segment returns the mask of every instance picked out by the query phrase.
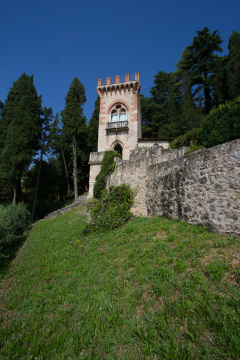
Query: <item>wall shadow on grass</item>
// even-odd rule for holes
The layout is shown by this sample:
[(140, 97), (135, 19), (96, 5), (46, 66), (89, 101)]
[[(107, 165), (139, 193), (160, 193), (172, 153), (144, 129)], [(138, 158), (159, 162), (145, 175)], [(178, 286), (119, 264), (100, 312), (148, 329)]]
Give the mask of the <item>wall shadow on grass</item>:
[(8, 271), (10, 267), (11, 262), (14, 260), (19, 250), (23, 245), (26, 239), (27, 239), (27, 235), (21, 235), (23, 236), (18, 236), (15, 241), (14, 241), (10, 247), (3, 249), (0, 252), (0, 284), (1, 282)]

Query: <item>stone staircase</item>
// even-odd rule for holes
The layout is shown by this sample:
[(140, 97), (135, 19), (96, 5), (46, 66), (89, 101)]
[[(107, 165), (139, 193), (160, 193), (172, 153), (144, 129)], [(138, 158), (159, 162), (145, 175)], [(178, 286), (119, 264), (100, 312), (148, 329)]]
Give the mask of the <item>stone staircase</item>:
[(69, 211), (73, 208), (80, 203), (85, 201), (87, 200), (87, 196), (85, 195), (80, 195), (77, 200), (71, 204), (67, 206), (52, 212), (45, 216), (43, 219), (42, 219), (38, 221), (50, 220), (57, 217), (58, 216), (62, 214), (64, 214)]

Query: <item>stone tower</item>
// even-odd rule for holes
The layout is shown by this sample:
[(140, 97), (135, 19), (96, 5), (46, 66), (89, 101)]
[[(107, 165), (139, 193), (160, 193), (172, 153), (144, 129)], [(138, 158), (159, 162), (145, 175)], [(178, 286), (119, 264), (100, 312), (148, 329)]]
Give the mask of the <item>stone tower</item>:
[(110, 77), (105, 80), (99, 79), (98, 80), (97, 92), (100, 98), (99, 130), (98, 133), (98, 152), (109, 150), (116, 150), (121, 152), (123, 160), (129, 159), (130, 150), (133, 150), (137, 148), (138, 138), (141, 138), (141, 117), (139, 91), (140, 90), (139, 73), (135, 73), (135, 75), (131, 76), (127, 73), (124, 78), (117, 76), (113, 81)]
[(97, 92), (100, 98), (100, 108), (98, 134), (98, 153), (90, 153), (90, 161), (89, 198), (93, 196), (93, 187), (101, 167), (101, 163), (106, 150), (114, 150), (119, 152), (122, 156), (122, 160), (129, 160), (130, 151), (136, 149), (138, 146), (138, 139), (142, 137), (141, 121), (140, 99), (139, 94), (140, 89), (139, 72), (134, 75), (127, 74), (123, 77), (117, 76), (112, 80), (110, 76), (106, 80), (98, 79)]

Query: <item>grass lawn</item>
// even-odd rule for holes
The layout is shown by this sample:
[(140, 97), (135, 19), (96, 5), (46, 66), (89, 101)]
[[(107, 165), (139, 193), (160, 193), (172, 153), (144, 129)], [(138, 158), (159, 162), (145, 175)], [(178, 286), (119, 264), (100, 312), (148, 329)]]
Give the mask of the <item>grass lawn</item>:
[(75, 359), (240, 359), (239, 312), (240, 256), (238, 239), (228, 236), (222, 236), (210, 233), (204, 228), (162, 218), (134, 218), (122, 228), (109, 232), (92, 234), (86, 237), (81, 236), (81, 231), (86, 223), (84, 203), (53, 220), (38, 222), (31, 231), (0, 285), (0, 359), (18, 360)]

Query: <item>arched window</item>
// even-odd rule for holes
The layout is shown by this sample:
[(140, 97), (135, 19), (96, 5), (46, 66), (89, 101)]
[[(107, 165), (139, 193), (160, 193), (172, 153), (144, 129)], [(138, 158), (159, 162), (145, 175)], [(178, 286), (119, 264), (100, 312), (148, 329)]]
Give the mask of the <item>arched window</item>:
[(116, 104), (112, 110), (111, 113), (110, 118), (111, 122), (119, 122), (126, 121), (127, 119), (127, 112), (124, 106), (120, 104)]
[(111, 114), (111, 121), (114, 122), (118, 121), (118, 114), (116, 110), (113, 110)]
[(125, 109), (121, 109), (119, 115), (119, 121), (126, 121), (127, 117), (126, 114), (127, 116), (126, 111)]

